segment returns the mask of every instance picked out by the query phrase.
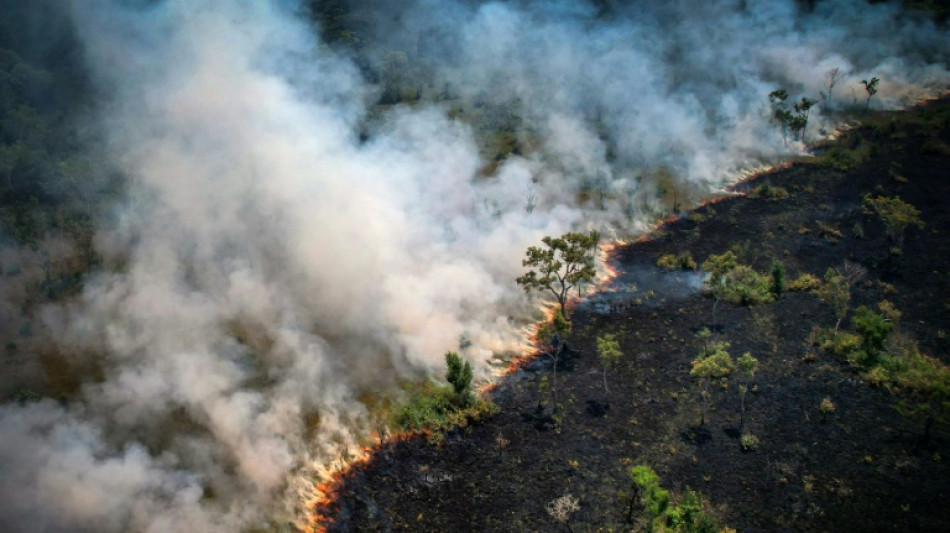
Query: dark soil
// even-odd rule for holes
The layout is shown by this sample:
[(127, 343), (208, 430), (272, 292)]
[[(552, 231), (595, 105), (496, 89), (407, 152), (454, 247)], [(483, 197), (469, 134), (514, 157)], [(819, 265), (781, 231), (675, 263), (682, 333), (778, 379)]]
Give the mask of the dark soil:
[[(802, 161), (740, 186), (743, 192), (763, 183), (785, 188), (791, 195), (783, 200), (737, 196), (717, 201), (657, 230), (650, 239), (616, 250), (613, 261), (622, 273), (605, 292), (577, 305), (570, 343), (572, 368), (558, 370), (560, 408), (555, 412), (549, 400), (540, 410), (538, 382), (552, 370), (544, 359), (527, 364), (500, 383), (492, 394), (502, 412), (483, 424), (450, 433), (438, 447), (421, 438), (385, 445), (367, 465), (348, 473), (341, 481), (328, 531), (417, 531), (450, 532), (568, 531), (545, 512), (546, 503), (568, 493), (580, 499), (580, 508), (569, 521), (573, 531), (635, 531), (624, 519), (630, 496), (629, 466), (646, 463), (658, 472), (664, 486), (679, 494), (691, 487), (703, 494), (723, 523), (740, 531), (950, 531), (950, 433), (937, 424), (927, 442), (922, 442), (922, 421), (900, 416), (893, 393), (867, 385), (845, 360), (821, 353), (804, 341), (814, 326), (833, 327), (834, 311), (811, 293), (788, 293), (778, 302), (750, 307), (719, 303), (713, 323), (713, 300), (701, 294), (697, 277), (685, 273), (661, 274), (655, 263), (662, 254), (688, 252), (700, 262), (712, 253), (738, 249), (740, 261), (766, 272), (775, 258), (784, 262), (790, 280), (806, 272), (822, 277), (826, 269), (851, 261), (868, 269), (867, 277), (852, 290), (852, 308), (889, 299), (904, 313), (899, 330), (919, 342), (922, 351), (950, 364), (950, 267), (950, 212), (945, 196), (950, 173), (950, 101), (943, 100), (912, 111), (864, 117), (867, 125), (847, 133), (838, 146), (870, 153), (868, 160), (846, 171), (815, 161)], [(734, 357), (748, 350), (760, 360), (760, 369), (746, 401), (745, 428), (739, 429), (739, 400), (736, 386), (714, 387), (707, 424), (700, 428), (701, 403), (698, 387), (689, 374), (696, 331), (711, 326), (729, 343)], [(895, 255), (880, 220), (861, 211), (862, 199), (867, 193), (898, 196), (920, 209), (926, 228), (908, 228), (902, 253)], [(626, 358), (608, 373), (609, 394), (605, 394), (596, 352), (596, 336), (615, 332)], [(738, 438), (743, 431), (759, 437), (757, 450), (743, 451)], [(837, 410), (824, 416), (818, 407), (825, 397), (833, 401)]]

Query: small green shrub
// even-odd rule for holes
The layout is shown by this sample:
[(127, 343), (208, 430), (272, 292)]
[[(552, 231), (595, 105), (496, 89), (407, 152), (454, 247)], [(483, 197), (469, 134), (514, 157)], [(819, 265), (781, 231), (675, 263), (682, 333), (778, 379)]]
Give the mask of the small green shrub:
[(445, 354), (447, 366), (446, 377), (447, 385), (440, 385), (430, 381), (405, 386), (402, 400), (387, 407), (382, 418), (387, 429), (426, 434), (429, 442), (438, 445), (444, 440), (444, 432), (457, 428), (463, 429), (474, 423), (482, 421), (497, 413), (499, 408), (489, 400), (477, 398), (471, 390), (472, 376), (472, 366), (453, 351)]
[(869, 160), (871, 156), (872, 149), (871, 145), (864, 141), (859, 140), (854, 148), (849, 148), (840, 144), (833, 146), (823, 155), (815, 158), (815, 162), (820, 165), (827, 166), (840, 170), (849, 170), (857, 167)]
[(820, 279), (813, 275), (808, 273), (804, 273), (787, 285), (788, 291), (797, 292), (805, 292), (814, 290), (821, 286), (821, 282)]
[(932, 425), (936, 422), (945, 423), (950, 422), (950, 367), (936, 358), (921, 353), (915, 342), (904, 342), (899, 344), (895, 354), (883, 353), (879, 354), (874, 365), (862, 374), (862, 378), (871, 384), (889, 390), (900, 398), (896, 409), (904, 416), (920, 419), (924, 425), (922, 436), (923, 442), (928, 439)]
[(826, 397), (820, 402), (819, 409), (823, 416), (826, 417), (836, 411), (836, 406), (830, 398)]
[(725, 275), (723, 296), (726, 301), (747, 306), (770, 302), (773, 298), (769, 277), (760, 274), (747, 265), (739, 265)]
[(750, 198), (764, 198), (771, 201), (785, 200), (790, 196), (788, 191), (783, 187), (766, 184), (761, 184), (754, 187), (750, 193)]
[(833, 225), (827, 224), (821, 221), (816, 221), (817, 227), (817, 232), (820, 237), (833, 244), (836, 243), (843, 238), (843, 233)]
[(677, 269), (688, 270), (694, 270), (697, 268), (697, 264), (689, 252), (685, 252), (678, 255), (670, 254), (664, 255), (658, 259), (657, 264), (658, 267), (664, 270), (673, 270)]
[[(714, 515), (706, 511), (707, 504), (699, 493), (689, 490), (680, 498), (676, 498), (667, 490), (661, 488), (659, 477), (650, 467), (643, 465), (636, 465), (629, 470), (637, 494), (649, 521), (650, 531), (673, 533), (715, 533), (720, 530)], [(636, 497), (631, 502), (627, 519), (631, 521)]]
[(877, 214), (884, 223), (886, 233), (893, 244), (892, 253), (899, 255), (903, 245), (905, 231), (908, 226), (915, 226), (921, 229), (926, 226), (920, 217), (921, 212), (913, 205), (903, 201), (899, 196), (891, 197), (882, 196), (872, 197), (866, 194), (862, 208), (864, 214)]
[(741, 434), (740, 441), (740, 445), (744, 451), (753, 451), (757, 449), (759, 445), (759, 441), (758, 437), (754, 435), (749, 433)]
[(860, 365), (867, 368), (876, 365), (885, 347), (885, 342), (895, 326), (884, 316), (874, 312), (865, 306), (861, 306), (856, 309), (852, 322), (853, 327), (861, 337), (860, 349), (857, 355), (856, 361)]

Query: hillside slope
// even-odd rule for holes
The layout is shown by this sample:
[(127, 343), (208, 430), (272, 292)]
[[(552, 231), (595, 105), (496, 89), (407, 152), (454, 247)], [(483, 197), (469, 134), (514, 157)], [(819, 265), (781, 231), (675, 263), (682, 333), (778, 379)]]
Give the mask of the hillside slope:
[[(765, 273), (779, 259), (790, 281), (807, 272), (821, 279), (829, 267), (843, 268), (846, 260), (865, 275), (852, 285), (850, 306), (841, 331), (850, 330), (855, 308), (887, 300), (904, 313), (892, 338), (919, 342), (920, 351), (949, 363), (950, 299), (950, 213), (945, 197), (950, 160), (950, 102), (943, 100), (910, 112), (874, 115), (814, 158), (762, 176), (740, 187), (753, 194), (722, 199), (658, 229), (649, 239), (620, 248), (611, 258), (621, 274), (605, 291), (580, 304), (558, 374), (560, 410), (552, 411), (549, 358), (527, 361), (492, 392), (502, 412), (484, 424), (451, 433), (439, 447), (417, 438), (387, 445), (368, 463), (340, 480), (330, 531), (567, 531), (544, 511), (547, 503), (569, 492), (580, 500), (580, 509), (569, 519), (572, 531), (628, 531), (637, 527), (625, 518), (631, 495), (630, 465), (649, 464), (672, 491), (700, 490), (723, 523), (740, 531), (946, 531), (950, 526), (945, 504), (950, 500), (950, 435), (938, 423), (925, 440), (921, 419), (904, 417), (894, 408), (901, 396), (868, 384), (853, 361), (827, 352), (808, 340), (814, 327), (833, 328), (835, 311), (812, 292), (786, 292), (779, 301), (749, 306), (719, 302), (713, 319), (714, 299), (700, 293), (695, 273), (662, 273), (655, 263), (664, 254), (689, 252), (697, 261), (733, 249), (740, 262)], [(734, 357), (749, 350), (761, 363), (748, 396), (744, 432), (758, 437), (757, 449), (744, 451), (740, 444), (738, 380), (713, 388), (707, 425), (699, 426), (702, 401), (689, 364), (696, 356), (696, 333), (710, 327)], [(918, 208), (925, 228), (909, 227), (900, 251), (879, 218), (861, 207), (866, 194), (900, 198)], [(606, 332), (618, 335), (625, 358), (608, 373), (609, 394), (605, 396), (595, 339)], [(826, 397), (835, 410), (819, 408)]]

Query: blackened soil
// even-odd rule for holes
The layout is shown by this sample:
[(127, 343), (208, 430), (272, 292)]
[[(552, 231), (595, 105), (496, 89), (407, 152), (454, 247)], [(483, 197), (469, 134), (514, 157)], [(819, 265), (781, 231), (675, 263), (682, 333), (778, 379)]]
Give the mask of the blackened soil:
[[(569, 492), (581, 502), (570, 523), (573, 531), (631, 531), (635, 525), (623, 522), (630, 490), (629, 466), (650, 464), (673, 491), (700, 490), (724, 523), (740, 531), (950, 531), (950, 434), (939, 424), (927, 442), (921, 443), (922, 422), (899, 415), (892, 393), (867, 385), (847, 362), (815, 351), (805, 340), (814, 326), (833, 326), (833, 311), (810, 293), (788, 293), (777, 303), (748, 307), (719, 303), (713, 322), (713, 301), (695, 291), (664, 291), (662, 285), (639, 287), (605, 305), (580, 305), (569, 344), (577, 353), (571, 370), (558, 371), (560, 409), (554, 413), (549, 396), (541, 398), (538, 384), (551, 365), (534, 363), (508, 378), (492, 393), (502, 412), (484, 424), (450, 433), (439, 447), (418, 439), (385, 445), (367, 465), (351, 472), (341, 481), (329, 531), (568, 531), (545, 512), (546, 503)], [(735, 196), (706, 206), (656, 231), (651, 240), (620, 249), (614, 258), (621, 271), (651, 270), (662, 254), (688, 252), (700, 262), (710, 254), (737, 249), (741, 260), (765, 272), (775, 258), (784, 262), (790, 280), (807, 271), (821, 278), (826, 269), (851, 261), (868, 269), (866, 279), (852, 290), (852, 308), (886, 299), (903, 311), (900, 330), (920, 343), (922, 351), (950, 363), (950, 263), (950, 212), (946, 198), (950, 174), (950, 101), (940, 101), (913, 111), (864, 117), (867, 125), (851, 132), (839, 142), (847, 149), (867, 150), (871, 158), (847, 171), (807, 160), (760, 177), (745, 188), (766, 183), (789, 191), (787, 200)], [(695, 332), (713, 325), (730, 344), (734, 357), (749, 350), (762, 364), (746, 403), (745, 427), (740, 430), (737, 386), (714, 389), (706, 426), (700, 427), (700, 395), (689, 373)], [(926, 228), (909, 228), (900, 255), (878, 219), (861, 211), (865, 194), (898, 196), (920, 209)], [(626, 358), (608, 374), (608, 394), (596, 359), (596, 336), (615, 332)], [(743, 451), (738, 438), (742, 431), (759, 437), (757, 450)], [(818, 407), (825, 397), (837, 408), (824, 416)]]

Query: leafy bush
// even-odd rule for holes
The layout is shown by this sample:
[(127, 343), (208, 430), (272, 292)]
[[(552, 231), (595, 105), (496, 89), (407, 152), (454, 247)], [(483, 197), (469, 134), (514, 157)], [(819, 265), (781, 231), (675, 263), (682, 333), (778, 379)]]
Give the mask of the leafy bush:
[(897, 410), (905, 416), (921, 419), (924, 423), (923, 440), (928, 439), (931, 426), (936, 422), (950, 422), (950, 367), (933, 357), (920, 353), (918, 346), (912, 342), (904, 342), (896, 354), (881, 353), (877, 360), (877, 364), (866, 371), (861, 377), (873, 385), (883, 387), (900, 396)]
[(463, 362), (460, 356), (454, 352), (450, 351), (445, 354), (447, 368), (446, 379), (453, 388), (454, 396), (454, 401), (460, 406), (464, 407), (468, 405), (473, 398), (471, 388), (471, 384), (473, 377), (473, 371), (471, 365), (467, 360)]
[(770, 302), (773, 298), (769, 277), (760, 274), (747, 265), (739, 265), (725, 275), (723, 296), (725, 300), (733, 303), (745, 305), (752, 305)]
[(923, 229), (926, 225), (920, 218), (920, 211), (913, 205), (903, 201), (899, 196), (891, 197), (882, 196), (872, 197), (866, 194), (862, 208), (864, 214), (877, 214), (885, 224), (885, 231), (894, 244), (898, 254), (903, 245), (904, 234), (907, 226), (916, 226)]
[(865, 306), (861, 306), (855, 309), (855, 314), (852, 320), (852, 325), (861, 337), (860, 350), (856, 361), (863, 367), (870, 367), (878, 363), (878, 359), (884, 350), (886, 341), (895, 326), (884, 316), (874, 312)]
[(679, 533), (714, 533), (719, 531), (716, 518), (706, 511), (706, 503), (700, 494), (689, 489), (682, 498), (674, 498), (669, 491), (661, 488), (659, 477), (650, 467), (643, 465), (636, 465), (629, 470), (637, 493), (650, 523), (649, 529), (656, 532)]
[(464, 428), (470, 424), (484, 420), (498, 412), (497, 406), (490, 401), (480, 398), (474, 399), (468, 407), (461, 408), (456, 405), (454, 391), (449, 387), (427, 383), (420, 386), (407, 388), (408, 398), (397, 409), (393, 417), (394, 424), (401, 430), (415, 432), (433, 431), (438, 432), (450, 430), (457, 427)]
[(860, 338), (856, 335), (846, 332), (840, 332), (836, 335), (829, 333), (828, 337), (821, 342), (821, 347), (824, 352), (841, 357), (848, 357), (857, 352), (860, 344)]
[(471, 390), (473, 374), (471, 364), (464, 360), (456, 353), (451, 351), (444, 354), (447, 366), (446, 377), (449, 385), (440, 385), (430, 382), (406, 387), (406, 400), (398, 405), (389, 417), (399, 430), (415, 432), (429, 432), (439, 440), (442, 432), (458, 427), (465, 428), (471, 423), (483, 420), (496, 413), (499, 409), (491, 401), (475, 397)]
[(798, 292), (805, 292), (814, 290), (820, 287), (821, 283), (820, 279), (813, 275), (808, 273), (804, 273), (787, 285), (787, 291)]
[(697, 264), (689, 252), (685, 252), (678, 255), (670, 254), (664, 255), (658, 259), (657, 264), (658, 267), (664, 270), (673, 270), (677, 269), (688, 270), (694, 270), (697, 268)]
[(870, 159), (871, 155), (871, 144), (856, 136), (852, 136), (841, 140), (836, 144), (830, 148), (822, 155), (813, 159), (816, 163), (824, 166), (828, 166), (840, 170), (849, 170), (861, 165)]
[(753, 188), (750, 194), (750, 198), (764, 198), (771, 201), (785, 200), (790, 196), (788, 190), (779, 186), (774, 186), (767, 184), (762, 184)]

